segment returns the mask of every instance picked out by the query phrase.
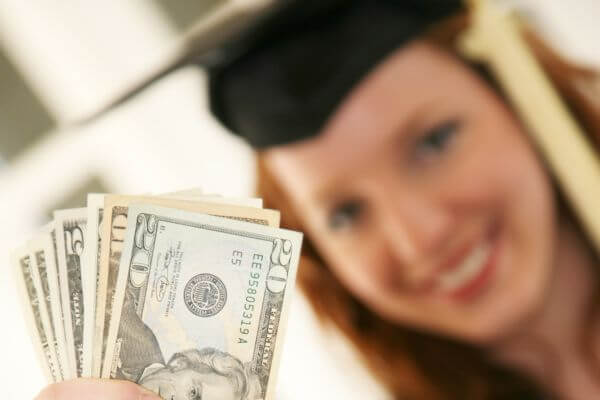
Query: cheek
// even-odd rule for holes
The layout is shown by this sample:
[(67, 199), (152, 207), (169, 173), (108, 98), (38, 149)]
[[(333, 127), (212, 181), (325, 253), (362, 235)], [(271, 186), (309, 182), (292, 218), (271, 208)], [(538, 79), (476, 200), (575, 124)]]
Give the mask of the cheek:
[(512, 246), (519, 248), (521, 252), (538, 253), (537, 257), (548, 255), (555, 229), (555, 195), (550, 176), (535, 150), (519, 127), (511, 123), (507, 117), (496, 124), (495, 128), (484, 135), (470, 151), (471, 156), (457, 175), (457, 184), (463, 187), (455, 192), (464, 194), (465, 198), (472, 200), (473, 207), (483, 209), (493, 217), (498, 218), (509, 236)]
[(377, 239), (375, 234), (369, 236), (369, 240), (362, 240), (359, 244), (355, 241), (340, 239), (324, 229), (320, 229), (313, 224), (308, 224), (308, 233), (318, 252), (322, 256), (325, 263), (340, 282), (357, 297), (367, 302), (374, 297), (382, 297), (385, 301), (385, 294), (380, 290), (379, 281), (383, 263), (381, 258), (382, 252), (380, 248), (383, 241)]
[[(540, 160), (531, 146), (521, 134), (513, 131), (505, 134), (499, 133), (492, 152), (491, 144), (486, 157), (479, 160), (480, 170), (473, 182), (477, 187), (473, 189), (476, 197), (485, 201), (498, 215), (509, 232), (515, 245), (521, 244), (525, 246), (541, 246), (543, 241), (548, 242), (553, 229), (554, 209), (555, 200), (550, 178)], [(547, 242), (543, 247), (548, 248)]]
[(363, 298), (365, 294), (372, 293), (375, 286), (374, 276), (368, 268), (374, 264), (372, 255), (371, 257), (373, 243), (364, 243), (359, 246), (350, 247), (333, 240), (327, 248), (323, 252), (326, 262), (340, 281), (355, 294)]
[[(541, 161), (521, 130), (508, 116), (499, 115), (495, 119), (488, 117), (489, 122), (482, 126), (475, 127), (472, 132), (468, 132), (469, 138), (464, 148), (457, 157), (461, 159), (455, 163), (456, 168), (451, 168), (450, 177), (446, 177), (446, 192), (440, 196), (447, 198), (449, 203), (454, 203), (467, 217), (472, 213), (481, 211), (502, 219), (514, 227), (521, 225), (530, 226), (541, 223), (545, 228), (553, 212), (554, 202), (554, 195), (550, 179)], [(521, 238), (526, 241), (527, 237)]]

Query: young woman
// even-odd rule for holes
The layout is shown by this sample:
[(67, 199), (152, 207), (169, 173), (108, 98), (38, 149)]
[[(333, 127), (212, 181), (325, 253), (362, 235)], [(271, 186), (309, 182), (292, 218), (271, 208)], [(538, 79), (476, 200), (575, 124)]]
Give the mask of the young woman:
[[(214, 112), (229, 129), (243, 136), (258, 150), (259, 192), (268, 207), (282, 209), (282, 226), (305, 232), (305, 245), (298, 281), (324, 322), (332, 322), (352, 340), (376, 375), (397, 399), (588, 399), (600, 397), (600, 332), (598, 327), (599, 261), (544, 162), (492, 78), (483, 68), (465, 61), (455, 52), (453, 43), (469, 21), (446, 2), (431, 2), (436, 7), (424, 7), (422, 2), (394, 1), (310, 1), (302, 0), (265, 19), (260, 26), (211, 56), (220, 62), (211, 72), (211, 99)], [(569, 66), (531, 36), (534, 50), (574, 113), (593, 136), (600, 132), (598, 104), (584, 89), (594, 73)], [(67, 383), (52, 387), (56, 396), (39, 398), (75, 399), (82, 385)], [(113, 383), (97, 386), (97, 393), (117, 387)]]
[[(356, 345), (370, 367), (396, 398), (427, 399), (600, 398), (600, 331), (598, 327), (598, 258), (569, 209), (544, 162), (528, 138), (528, 134), (485, 70), (462, 59), (453, 47), (469, 20), (464, 14), (440, 18), (438, 7), (430, 11), (402, 1), (352, 1), (316, 11), (304, 3), (274, 18), (270, 26), (261, 28), (264, 37), (211, 74), (214, 113), (233, 131), (242, 135), (259, 151), (259, 192), (266, 206), (282, 210), (282, 226), (305, 232), (304, 258), (299, 271), (300, 283), (323, 321), (335, 323)], [(531, 36), (532, 46), (568, 103), (593, 136), (600, 132), (598, 98), (585, 97), (594, 73), (569, 66)]]

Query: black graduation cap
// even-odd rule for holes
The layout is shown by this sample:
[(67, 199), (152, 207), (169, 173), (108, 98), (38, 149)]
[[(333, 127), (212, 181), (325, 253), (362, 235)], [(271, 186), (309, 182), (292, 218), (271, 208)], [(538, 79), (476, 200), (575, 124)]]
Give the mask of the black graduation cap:
[(210, 107), (212, 112), (229, 130), (243, 137), (256, 149), (297, 141), (317, 134), (334, 110), (351, 90), (378, 62), (401, 45), (414, 38), (434, 22), (459, 10), (460, 2), (456, 0), (281, 0), (280, 6), (253, 26), (221, 47), (216, 58), (208, 64)]

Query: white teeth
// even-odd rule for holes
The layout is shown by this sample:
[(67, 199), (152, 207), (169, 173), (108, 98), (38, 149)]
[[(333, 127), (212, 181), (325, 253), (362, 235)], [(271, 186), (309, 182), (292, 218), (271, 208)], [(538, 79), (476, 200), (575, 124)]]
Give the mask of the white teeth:
[(488, 240), (472, 249), (470, 253), (462, 260), (461, 265), (447, 272), (440, 276), (440, 288), (444, 291), (453, 291), (461, 287), (474, 278), (475, 278), (485, 265), (491, 249), (492, 248)]

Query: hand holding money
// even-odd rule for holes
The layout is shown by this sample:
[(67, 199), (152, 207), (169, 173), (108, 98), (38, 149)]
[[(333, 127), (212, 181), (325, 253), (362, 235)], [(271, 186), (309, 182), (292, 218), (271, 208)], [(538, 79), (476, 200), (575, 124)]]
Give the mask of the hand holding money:
[(241, 399), (263, 399), (272, 397), (289, 303), (295, 280), (301, 243), (301, 233), (278, 229), (279, 212), (256, 207), (255, 198), (250, 206), (239, 205), (240, 201), (183, 193), (159, 196), (89, 195), (87, 208), (56, 211), (54, 220), (38, 236), (13, 253), (13, 262), (34, 344), (49, 382), (57, 382), (78, 377), (121, 379), (139, 383), (164, 398)]

